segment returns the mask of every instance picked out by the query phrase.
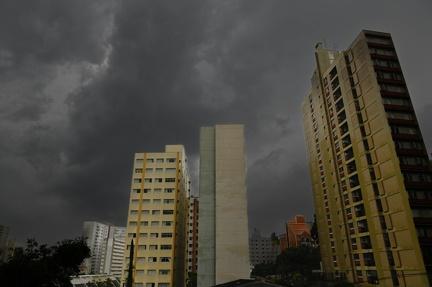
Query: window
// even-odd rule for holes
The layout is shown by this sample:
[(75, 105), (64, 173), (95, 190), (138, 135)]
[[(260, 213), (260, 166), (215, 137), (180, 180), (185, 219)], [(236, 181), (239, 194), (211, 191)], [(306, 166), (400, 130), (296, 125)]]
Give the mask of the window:
[(143, 169), (141, 168), (136, 168), (135, 171), (135, 173), (142, 173), (143, 171)]
[(391, 80), (402, 81), (403, 79), (402, 74), (397, 72), (390, 72), (376, 71), (377, 77), (378, 79)]
[(399, 63), (395, 60), (389, 60), (377, 59), (373, 59), (373, 61), (374, 65), (379, 67), (394, 68), (400, 68), (400, 67)]
[(381, 91), (391, 92), (396, 93), (406, 93), (407, 91), (405, 87), (396, 85), (384, 84), (380, 84), (380, 87)]
[(163, 158), (159, 158), (155, 161), (158, 163), (163, 163), (164, 161), (164, 159)]
[(395, 141), (395, 144), (397, 148), (402, 149), (412, 149), (423, 150), (423, 146), (421, 142), (413, 141)]
[(373, 54), (388, 56), (396, 56), (396, 55), (395, 51), (387, 49), (374, 48), (370, 48), (370, 53)]
[(160, 269), (159, 271), (159, 275), (168, 275), (170, 272), (170, 270), (164, 269)]
[[(152, 213), (152, 215), (159, 215), (160, 214), (160, 210), (153, 210)], [(160, 200), (159, 201), (160, 203)]]
[(156, 188), (152, 191), (155, 193), (160, 193), (161, 191), (161, 189), (160, 188)]
[(162, 226), (172, 226), (173, 222), (171, 221), (162, 221)]
[(174, 158), (167, 158), (167, 162), (172, 163), (176, 162), (176, 159)]
[(156, 168), (155, 171), (156, 173), (160, 173), (163, 172), (163, 168)]
[(130, 227), (133, 227), (137, 226), (137, 221), (130, 221), (129, 224)]
[(331, 82), (332, 90), (335, 90), (339, 85), (339, 81), (337, 77)]
[(169, 287), (169, 283), (160, 283), (159, 282), (158, 287)]
[(175, 212), (172, 210), (163, 210), (163, 214), (166, 215), (172, 214)]
[(165, 188), (164, 191), (166, 193), (171, 193), (175, 190), (172, 188)]
[(144, 189), (143, 191), (144, 193), (148, 193), (151, 192), (151, 189)]
[(360, 217), (365, 216), (365, 210), (363, 204), (359, 204), (359, 205), (354, 206), (354, 209), (356, 217)]
[(423, 166), (427, 166), (429, 165), (429, 161), (425, 158), (424, 157), (410, 156), (399, 156), (400, 163), (403, 165)]
[(146, 173), (153, 173), (153, 168), (147, 168), (145, 169)]
[(150, 178), (145, 178), (144, 182), (145, 180), (145, 183), (151, 183), (152, 181), (152, 179)]
[(412, 211), (413, 217), (428, 218), (432, 218), (432, 210), (428, 209), (412, 209)]
[(149, 245), (149, 250), (157, 250), (158, 248), (158, 246), (156, 245)]
[(162, 250), (171, 250), (172, 249), (172, 245), (161, 245), (160, 248)]
[(386, 112), (387, 117), (388, 119), (405, 120), (415, 120), (415, 118), (413, 114), (412, 113), (398, 112)]
[(164, 199), (163, 202), (165, 204), (170, 204), (174, 203), (174, 199)]
[(395, 134), (400, 134), (417, 135), (418, 133), (418, 129), (414, 127), (396, 126), (391, 126), (392, 133)]
[[(153, 203), (156, 204), (160, 204), (161, 203), (161, 199), (153, 199)], [(158, 212), (158, 214), (159, 214), (159, 213)]]
[(340, 127), (340, 131), (341, 135), (343, 135), (348, 132), (348, 126), (346, 122)]
[(353, 150), (350, 146), (350, 148), (344, 151), (345, 160), (347, 161), (351, 159), (351, 157), (352, 159), (354, 155), (353, 154)]
[(148, 262), (150, 263), (157, 262), (157, 257), (148, 257)]
[(136, 183), (141, 183), (142, 181), (142, 179), (140, 178), (134, 178), (133, 182)]
[(150, 158), (145, 161), (148, 163), (153, 163), (154, 161), (154, 159)]
[(366, 219), (362, 219), (364, 220), (357, 221), (357, 226), (359, 234), (360, 233), (368, 232), (368, 225)]
[(152, 269), (148, 269), (150, 270), (147, 270), (147, 275), (156, 275), (156, 270)]
[(414, 182), (432, 182), (432, 177), (430, 174), (422, 173), (403, 173), (405, 181)]
[(359, 185), (360, 184), (359, 182), (358, 175), (356, 174), (352, 176), (349, 179), (349, 183), (351, 188), (353, 188)]
[(161, 237), (164, 238), (171, 238), (172, 237), (172, 233), (161, 233)]
[(142, 191), (139, 189), (133, 189), (133, 192), (135, 193), (139, 193)]
[(161, 257), (160, 260), (160, 262), (170, 262), (171, 258), (169, 257)]
[(155, 182), (161, 183), (162, 182), (162, 178), (155, 178)]
[(175, 178), (165, 178), (165, 182), (175, 182)]
[(151, 226), (159, 226), (159, 221), (151, 221)]
[(176, 172), (176, 168), (166, 168), (165, 172), (166, 171), (168, 173), (175, 173)]
[(350, 161), (347, 165), (348, 174), (350, 174), (356, 171), (356, 165), (354, 160)]
[(150, 203), (150, 199), (143, 199), (142, 202), (144, 204), (149, 204)]
[(408, 99), (398, 98), (388, 98), (384, 97), (383, 99), (382, 97), (383, 103), (383, 104), (388, 105), (394, 105), (405, 106), (410, 107), (411, 105), (410, 101)]

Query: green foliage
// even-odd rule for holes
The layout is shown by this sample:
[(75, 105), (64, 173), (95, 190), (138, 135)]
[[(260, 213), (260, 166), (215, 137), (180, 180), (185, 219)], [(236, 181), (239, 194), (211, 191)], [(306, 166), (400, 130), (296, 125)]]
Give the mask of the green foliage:
[(79, 267), (85, 258), (90, 257), (90, 250), (87, 246), (83, 238), (79, 238), (72, 240), (65, 240), (50, 247), (45, 244), (40, 245), (33, 239), (27, 240), (27, 246), (25, 249), (19, 248), (15, 251), (13, 256), (7, 263), (0, 265), (0, 281), (2, 285), (10, 287), (47, 287), (56, 286), (65, 287), (72, 286), (70, 282), (70, 276), (79, 274)]

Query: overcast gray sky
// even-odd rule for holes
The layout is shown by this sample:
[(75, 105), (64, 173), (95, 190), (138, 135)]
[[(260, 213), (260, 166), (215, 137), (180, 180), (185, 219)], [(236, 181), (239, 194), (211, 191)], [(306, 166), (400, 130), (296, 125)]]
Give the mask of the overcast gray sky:
[(392, 33), (412, 98), (428, 148), (432, 147), (432, 99), (429, 85), (432, 78), (432, 1), (349, 1), (308, 1), (264, 0), (224, 1), (184, 0), (180, 1), (110, 0), (57, 0), (31, 1), (1, 0), (0, 5), (0, 223), (11, 226), (15, 238), (21, 242), (30, 237), (49, 242), (80, 235), (83, 220), (99, 220), (125, 226), (126, 220), (133, 153), (139, 151), (161, 151), (165, 144), (183, 143), (188, 151), (196, 187), (198, 160), (198, 134), (200, 126), (231, 122), (246, 124), (248, 167), (248, 188), (250, 225), (266, 233), (282, 231), (284, 221), (298, 213), (312, 217), (313, 207), (301, 118), (301, 102), (308, 90), (314, 63), (314, 44), (319, 41), (325, 42), (328, 48), (345, 49), (363, 28)]

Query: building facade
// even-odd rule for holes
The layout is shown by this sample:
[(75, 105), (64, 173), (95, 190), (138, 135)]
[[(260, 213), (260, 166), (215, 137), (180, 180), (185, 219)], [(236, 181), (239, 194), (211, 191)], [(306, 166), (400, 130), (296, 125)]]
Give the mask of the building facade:
[(198, 253), (198, 231), (199, 209), (199, 201), (197, 197), (190, 196), (189, 201), (189, 207), (188, 230), (188, 272), (197, 273)]
[(133, 270), (133, 282), (135, 287), (161, 287), (184, 286), (186, 278), (186, 240), (188, 208), (187, 198), (190, 182), (187, 167), (187, 159), (183, 145), (167, 145), (164, 152), (147, 152), (135, 154), (132, 178), (127, 228), (127, 249), (125, 253), (122, 281), (123, 285), (127, 278), (131, 241), (134, 241)]
[(123, 265), (123, 259), (125, 250), (125, 246), (126, 228), (124, 227), (110, 226), (107, 239), (105, 241), (105, 247), (103, 253), (101, 264), (101, 272), (99, 273), (113, 275), (119, 279), (121, 278)]
[(103, 264), (102, 264), (106, 246), (106, 242), (109, 233), (110, 225), (94, 221), (85, 221), (83, 224), (83, 237), (86, 238), (86, 242), (90, 250), (90, 258), (85, 259), (84, 264), (84, 270), (83, 268), (85, 274), (100, 274), (103, 268)]
[(252, 267), (260, 264), (264, 264), (275, 263), (276, 258), (279, 254), (279, 245), (274, 243), (271, 237), (266, 237), (262, 236), (258, 230), (254, 228), (254, 230), (249, 238), (249, 245), (250, 263)]
[(289, 220), (286, 226), (287, 242), (288, 248), (295, 248), (303, 246), (308, 246), (312, 245), (312, 242), (309, 225), (305, 221), (305, 217), (302, 215), (296, 215), (293, 219)]
[(83, 272), (86, 274), (106, 274), (113, 275), (119, 278), (121, 277), (123, 260), (123, 256), (125, 248), (125, 236), (126, 228), (94, 221), (86, 221), (83, 225), (83, 235), (90, 249), (91, 257), (84, 261)]
[(323, 268), (328, 277), (345, 277), (352, 282), (361, 282), (370, 286), (429, 286), (426, 270), (430, 267), (431, 241), (431, 186), (432, 178), (428, 157), (407, 88), (390, 34), (363, 30), (346, 51), (331, 51), (317, 45), (315, 54), (316, 68), (313, 74), (311, 91), (303, 103), (305, 133), (308, 151)]
[(200, 156), (199, 189), (200, 200), (198, 260), (198, 286), (207, 287), (239, 279), (249, 278), (250, 272), (248, 237), (248, 225), (246, 187), (245, 181), (246, 177), (244, 130), (243, 125), (217, 125), (213, 127), (203, 127), (200, 131)]

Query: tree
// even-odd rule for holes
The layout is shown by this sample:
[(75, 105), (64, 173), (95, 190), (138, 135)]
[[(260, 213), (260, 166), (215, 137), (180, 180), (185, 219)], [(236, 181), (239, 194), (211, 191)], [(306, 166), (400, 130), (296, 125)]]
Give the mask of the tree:
[(26, 249), (17, 248), (12, 258), (7, 262), (0, 266), (0, 281), (4, 286), (13, 287), (52, 287), (56, 286), (63, 287), (73, 286), (70, 282), (70, 277), (79, 274), (79, 267), (83, 260), (90, 256), (90, 250), (87, 246), (83, 237), (71, 240), (64, 240), (49, 248), (46, 244), (40, 245), (33, 239), (28, 239)]
[(302, 247), (297, 248), (291, 248), (287, 249), (280, 254), (277, 258), (276, 263), (276, 272), (281, 278), (285, 283), (288, 283), (293, 286), (307, 286), (307, 281), (312, 278), (312, 270), (319, 269), (320, 265), (320, 256), (318, 248)]

